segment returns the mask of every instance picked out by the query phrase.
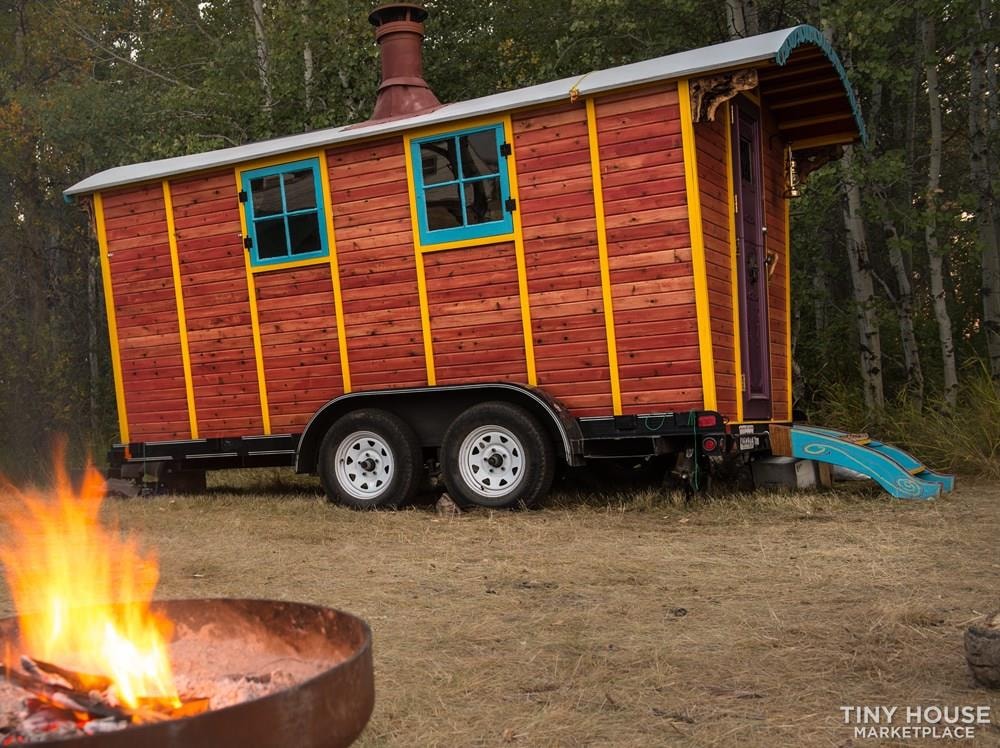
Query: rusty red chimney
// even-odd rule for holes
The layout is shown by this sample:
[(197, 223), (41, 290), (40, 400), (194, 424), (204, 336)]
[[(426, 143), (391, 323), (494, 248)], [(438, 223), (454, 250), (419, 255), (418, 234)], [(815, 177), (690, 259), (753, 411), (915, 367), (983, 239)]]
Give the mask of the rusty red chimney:
[(424, 21), (429, 13), (421, 6), (413, 3), (396, 2), (379, 6), (369, 14), (369, 21), (375, 28), (375, 38), (380, 47), (381, 67), (381, 81), (374, 110), (370, 120), (379, 120), (415, 114), (441, 105), (423, 78), (422, 65), (422, 46), (424, 35)]

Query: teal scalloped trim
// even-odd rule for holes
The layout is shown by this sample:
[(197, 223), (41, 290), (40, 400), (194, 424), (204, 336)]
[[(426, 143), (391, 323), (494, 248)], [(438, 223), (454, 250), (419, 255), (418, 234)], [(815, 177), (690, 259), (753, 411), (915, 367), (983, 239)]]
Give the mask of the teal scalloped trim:
[(800, 25), (792, 30), (776, 53), (774, 58), (776, 63), (782, 66), (786, 64), (792, 52), (798, 47), (804, 44), (814, 44), (822, 50), (836, 70), (842, 82), (849, 100), (854, 118), (863, 144), (867, 146), (868, 138), (858, 102), (845, 70), (837, 54), (820, 31), (814, 27), (807, 25)]

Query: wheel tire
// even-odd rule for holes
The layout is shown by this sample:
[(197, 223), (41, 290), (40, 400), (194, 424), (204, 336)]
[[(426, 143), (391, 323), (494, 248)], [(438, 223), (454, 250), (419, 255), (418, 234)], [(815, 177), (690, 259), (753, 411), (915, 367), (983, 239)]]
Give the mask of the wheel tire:
[(318, 471), (328, 499), (357, 509), (394, 508), (412, 498), (419, 486), (423, 468), (421, 444), (410, 426), (398, 416), (386, 411), (374, 409), (362, 409), (343, 416), (334, 423), (325, 436), (321, 445)]
[(444, 480), (449, 494), (461, 504), (473, 504), (493, 508), (530, 507), (543, 497), (551, 487), (555, 468), (555, 453), (549, 436), (534, 416), (522, 408), (503, 402), (486, 402), (471, 407), (458, 416), (448, 429), (443, 439), (441, 463)]

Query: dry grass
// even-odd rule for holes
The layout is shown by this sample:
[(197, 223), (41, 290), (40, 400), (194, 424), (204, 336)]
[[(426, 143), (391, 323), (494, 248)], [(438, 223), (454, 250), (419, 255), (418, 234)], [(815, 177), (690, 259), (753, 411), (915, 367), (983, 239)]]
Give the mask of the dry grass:
[[(963, 484), (956, 495), (928, 504), (896, 502), (865, 490), (822, 494), (764, 494), (677, 506), (650, 490), (616, 494), (556, 495), (543, 510), (519, 513), (476, 512), (443, 520), (426, 507), (391, 513), (360, 513), (326, 505), (309, 485), (283, 478), (280, 492), (217, 487), (207, 496), (118, 501), (111, 505), (123, 524), (160, 550), (162, 572), (159, 596), (248, 596), (306, 601), (342, 607), (368, 619), (374, 631), (377, 707), (361, 743), (366, 746), (632, 745), (848, 745), (852, 732), (841, 723), (840, 705), (989, 704), (1000, 715), (1000, 695), (973, 687), (962, 657), (962, 631), (969, 620), (1000, 605), (1000, 486)], [(1000, 728), (982, 730), (977, 745), (1000, 744)], [(11, 613), (6, 590), (0, 587), (0, 615)]]

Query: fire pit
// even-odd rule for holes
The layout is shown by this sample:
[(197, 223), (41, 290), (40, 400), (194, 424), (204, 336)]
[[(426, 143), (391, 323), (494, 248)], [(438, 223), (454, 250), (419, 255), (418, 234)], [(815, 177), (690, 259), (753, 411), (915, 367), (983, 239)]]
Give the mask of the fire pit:
[[(272, 601), (211, 599), (155, 602), (150, 610), (173, 621), (173, 632), (167, 646), (179, 692), (188, 696), (198, 695), (206, 710), (196, 715), (132, 725), (113, 732), (56, 739), (46, 744), (92, 748), (241, 745), (266, 746), (346, 746), (353, 742), (368, 721), (374, 704), (374, 695), (370, 629), (363, 621), (346, 613), (316, 606)], [(7, 685), (7, 699), (22, 702), (8, 705), (0, 692), (0, 745), (5, 745), (5, 726), (12, 744), (20, 744), (15, 725), (4, 726), (5, 711), (23, 710), (23, 702), (33, 700), (30, 687), (17, 699), (17, 689)], [(0, 656), (23, 652), (18, 619), (0, 619)], [(33, 676), (15, 661), (4, 664), (20, 682), (31, 682)], [(87, 699), (87, 693), (63, 686), (57, 687), (72, 698)]]

